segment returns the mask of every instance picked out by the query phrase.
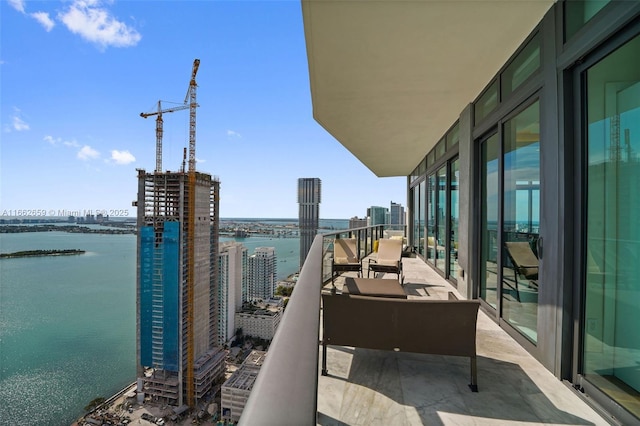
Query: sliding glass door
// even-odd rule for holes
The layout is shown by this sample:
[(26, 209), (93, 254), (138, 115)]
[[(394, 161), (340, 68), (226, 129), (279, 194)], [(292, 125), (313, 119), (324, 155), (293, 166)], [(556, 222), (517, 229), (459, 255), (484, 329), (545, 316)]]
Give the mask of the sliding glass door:
[(459, 270), (458, 257), (458, 234), (459, 212), (459, 186), (460, 180), (459, 159), (457, 158), (451, 162), (450, 169), (450, 224), (449, 247), (450, 258), (449, 259), (449, 276), (454, 279), (456, 279)]
[(582, 371), (588, 381), (636, 416), (640, 417), (640, 310), (640, 217), (640, 83), (640, 35), (631, 40), (586, 70), (586, 114), (584, 118), (586, 154), (586, 235), (584, 241), (584, 316), (582, 320)]
[(480, 251), (479, 296), (492, 307), (497, 308), (498, 269), (498, 230), (499, 194), (498, 190), (499, 174), (498, 163), (499, 139), (496, 133), (480, 143), (481, 156), (480, 221)]
[(426, 258), (429, 263), (435, 264), (436, 246), (436, 207), (435, 202), (437, 195), (436, 177), (432, 174), (427, 177), (427, 186), (426, 190), (427, 200), (427, 254)]
[(538, 244), (539, 240), (540, 194), (540, 113), (539, 102), (537, 101), (503, 124), (503, 175), (502, 254), (502, 317), (523, 335), (534, 343), (537, 343), (537, 324), (539, 277)]
[(436, 217), (437, 219), (435, 237), (435, 267), (445, 274), (446, 272), (445, 268), (446, 264), (446, 253), (447, 237), (446, 232), (448, 212), (447, 211), (447, 169), (446, 165), (437, 170), (436, 176), (437, 188), (436, 192), (437, 196), (435, 209), (437, 213)]
[(480, 141), (480, 244), (479, 297), (496, 310), (498, 316), (533, 343), (537, 343), (538, 292), (541, 285), (539, 277), (540, 194), (540, 102), (536, 100), (499, 123), (501, 130)]

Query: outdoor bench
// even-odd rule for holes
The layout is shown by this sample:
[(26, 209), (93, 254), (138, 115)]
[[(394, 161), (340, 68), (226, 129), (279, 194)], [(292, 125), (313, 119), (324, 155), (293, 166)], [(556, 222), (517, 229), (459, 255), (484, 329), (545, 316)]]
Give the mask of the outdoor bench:
[(384, 350), (467, 357), (470, 359), (471, 382), (469, 386), (473, 392), (477, 392), (476, 327), (479, 304), (478, 300), (458, 300), (453, 293), (449, 293), (449, 300), (404, 299), (347, 294), (323, 294), (322, 374), (327, 376), (327, 346), (332, 345)]

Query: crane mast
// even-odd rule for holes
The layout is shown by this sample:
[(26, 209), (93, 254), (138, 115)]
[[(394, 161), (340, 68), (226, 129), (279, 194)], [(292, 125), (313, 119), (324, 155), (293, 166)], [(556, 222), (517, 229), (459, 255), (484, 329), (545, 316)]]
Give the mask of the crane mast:
[(196, 109), (197, 105), (196, 100), (196, 90), (197, 86), (196, 81), (196, 75), (199, 67), (200, 61), (199, 59), (195, 59), (193, 64), (191, 78), (187, 94), (185, 98), (185, 105), (189, 99), (190, 114), (189, 119), (189, 171), (195, 171), (195, 155), (196, 133)]
[(195, 207), (196, 175), (195, 165), (196, 109), (196, 90), (197, 86), (195, 78), (201, 61), (195, 58), (193, 65), (191, 78), (187, 94), (185, 98), (185, 105), (189, 99), (190, 112), (189, 121), (189, 157), (188, 176), (189, 186), (188, 195), (187, 254), (187, 325), (186, 329), (187, 351), (187, 368), (186, 375), (187, 397), (187, 404), (191, 407), (195, 407), (195, 399), (194, 364), (195, 360), (194, 347), (194, 325), (195, 271)]

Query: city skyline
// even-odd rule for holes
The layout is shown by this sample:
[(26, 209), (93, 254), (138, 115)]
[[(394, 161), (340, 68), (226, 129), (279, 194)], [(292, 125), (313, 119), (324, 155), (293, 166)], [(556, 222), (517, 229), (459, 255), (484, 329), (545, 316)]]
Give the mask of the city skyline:
[[(33, 1), (11, 0), (0, 4), (3, 47), (0, 59), (2, 93), (0, 115), (2, 137), (0, 165), (2, 169), (0, 211), (31, 211), (37, 215), (63, 211), (101, 211), (113, 217), (135, 217), (136, 169), (155, 170), (155, 119), (142, 119), (139, 113), (155, 111), (158, 101), (183, 103), (194, 59), (199, 57), (196, 148), (197, 170), (217, 176), (221, 182), (220, 217), (297, 217), (296, 186), (298, 176), (318, 176), (323, 182), (322, 218), (347, 218), (364, 212), (371, 205), (385, 205), (406, 193), (406, 177), (379, 179), (313, 120), (301, 8), (299, 2), (154, 2), (92, 1)], [(188, 140), (188, 110), (164, 115), (163, 160), (164, 170), (179, 170)], [(343, 184), (345, 174), (358, 184), (358, 192)]]

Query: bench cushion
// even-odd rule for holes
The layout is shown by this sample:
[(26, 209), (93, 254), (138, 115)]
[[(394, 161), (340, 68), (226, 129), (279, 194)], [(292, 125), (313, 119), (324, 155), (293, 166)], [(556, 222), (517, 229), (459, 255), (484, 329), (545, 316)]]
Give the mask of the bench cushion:
[(349, 295), (361, 295), (394, 298), (402, 298), (406, 300), (407, 296), (401, 284), (397, 280), (383, 279), (356, 278), (348, 277), (345, 280), (345, 286)]

